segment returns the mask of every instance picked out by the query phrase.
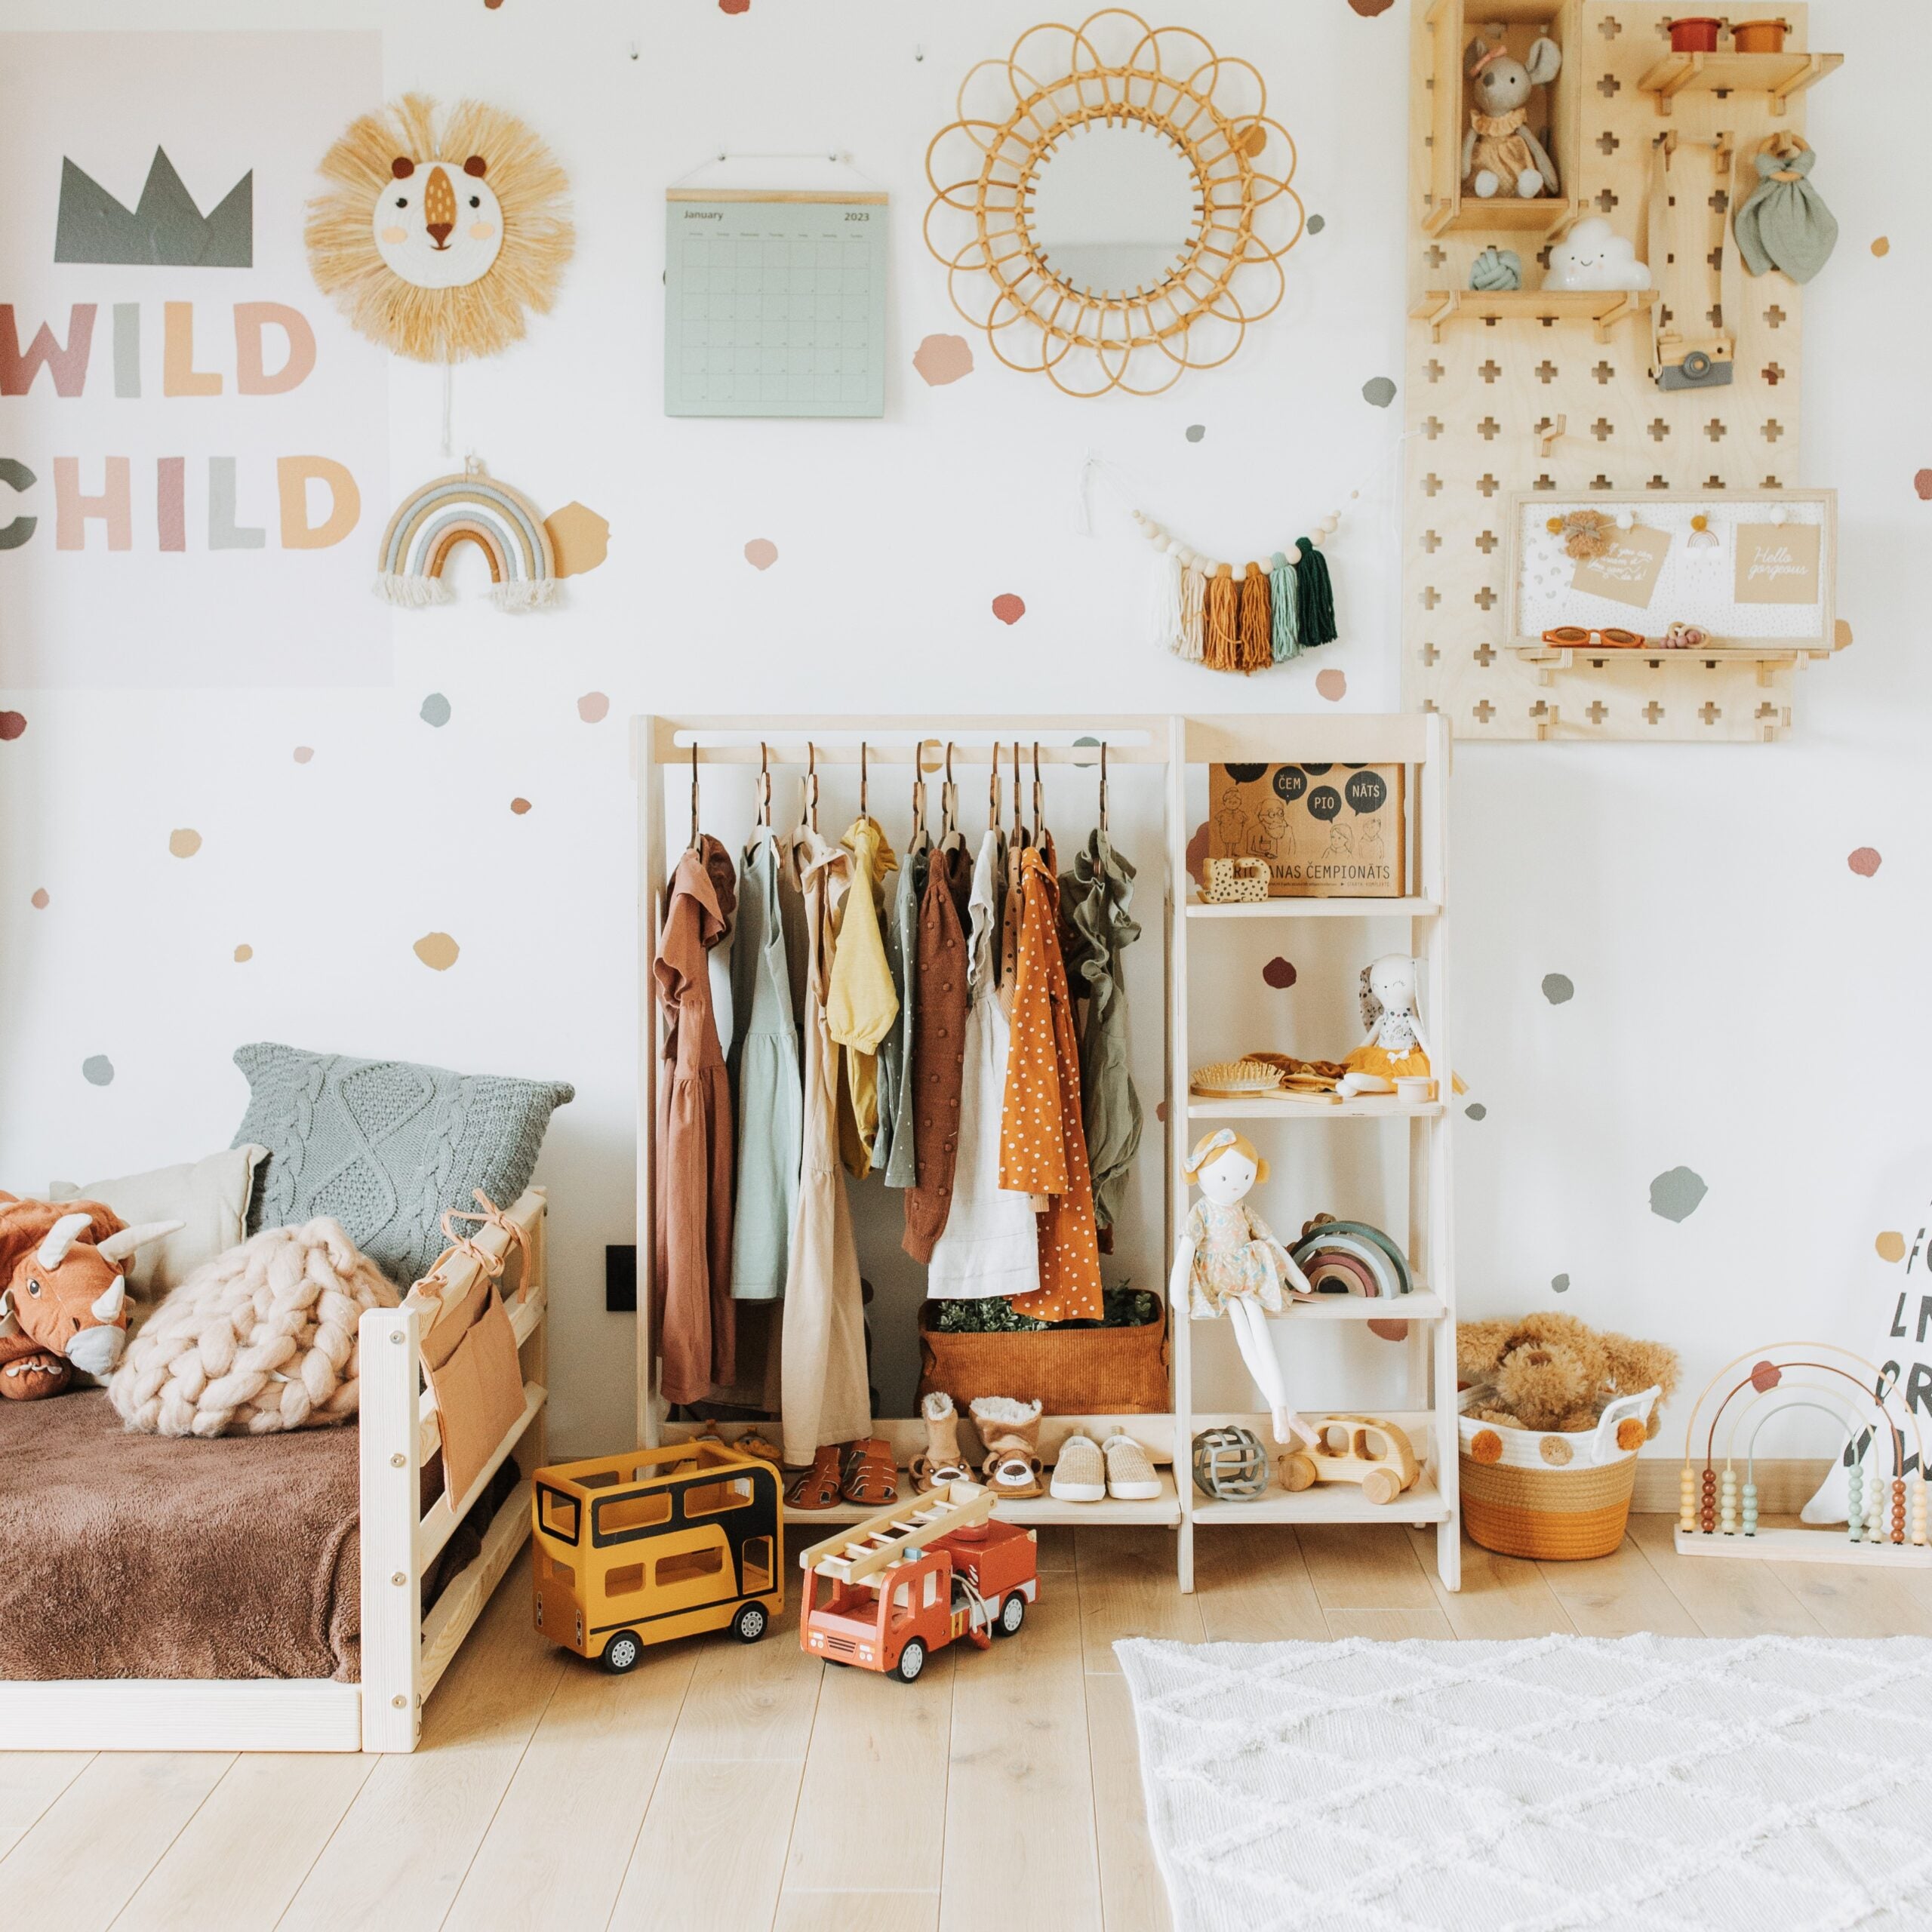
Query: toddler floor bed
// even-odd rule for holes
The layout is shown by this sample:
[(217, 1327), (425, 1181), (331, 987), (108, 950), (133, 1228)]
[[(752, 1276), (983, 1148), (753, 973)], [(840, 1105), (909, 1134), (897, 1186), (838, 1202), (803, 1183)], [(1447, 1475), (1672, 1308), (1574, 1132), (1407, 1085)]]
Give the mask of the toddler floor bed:
[[(510, 1251), (502, 1279), (524, 1378), (524, 1408), (465, 1496), (423, 1495), (423, 1474), (439, 1451), (434, 1398), (420, 1374), (417, 1315), (404, 1309), (370, 1310), (359, 1323), (360, 1415), (357, 1426), (193, 1442), (126, 1433), (100, 1390), (0, 1408), (0, 1749), (410, 1751), (420, 1736), (421, 1708), (530, 1531), (530, 1474), (543, 1463), (546, 1340), (545, 1195), (533, 1187), (509, 1211), (528, 1238), (530, 1283), (520, 1303), (521, 1257)], [(522, 1479), (490, 1518), (478, 1552), (423, 1611), (423, 1578), (464, 1517), (512, 1457)], [(445, 1272), (460, 1296), (478, 1264), (459, 1254)], [(514, 1244), (494, 1226), (475, 1240), (494, 1258)]]

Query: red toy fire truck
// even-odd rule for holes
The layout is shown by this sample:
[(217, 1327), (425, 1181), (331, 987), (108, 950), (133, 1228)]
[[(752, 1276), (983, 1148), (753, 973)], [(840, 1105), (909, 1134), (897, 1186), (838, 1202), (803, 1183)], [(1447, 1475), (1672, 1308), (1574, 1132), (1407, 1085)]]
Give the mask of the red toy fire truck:
[(1017, 1634), (1038, 1592), (1037, 1532), (993, 1519), (995, 1496), (982, 1485), (961, 1481), (918, 1497), (908, 1506), (882, 1512), (802, 1552), (801, 1647), (828, 1662), (890, 1673), (906, 1684), (918, 1678), (931, 1653), (963, 1635), (983, 1650), (996, 1637)]

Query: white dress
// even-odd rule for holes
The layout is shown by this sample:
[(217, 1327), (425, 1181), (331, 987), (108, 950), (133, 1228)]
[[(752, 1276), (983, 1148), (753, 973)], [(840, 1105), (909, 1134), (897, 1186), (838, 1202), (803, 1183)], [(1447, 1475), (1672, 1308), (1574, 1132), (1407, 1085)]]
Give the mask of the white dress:
[(969, 1003), (964, 1041), (958, 1147), (950, 1210), (928, 1264), (928, 1297), (943, 1300), (1035, 1293), (1039, 1286), (1038, 1223), (1029, 1196), (998, 1187), (1001, 1117), (1008, 1058), (1008, 1020), (992, 984), (992, 932), (1001, 910), (994, 903), (1000, 848), (998, 835), (989, 829), (983, 841), (974, 868), (969, 907)]

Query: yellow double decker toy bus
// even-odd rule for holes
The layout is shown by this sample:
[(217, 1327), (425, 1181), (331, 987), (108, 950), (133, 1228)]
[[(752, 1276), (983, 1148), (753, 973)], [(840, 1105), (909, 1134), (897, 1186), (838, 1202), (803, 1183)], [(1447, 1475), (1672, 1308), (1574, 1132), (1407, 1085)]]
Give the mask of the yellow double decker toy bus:
[(756, 1641), (784, 1607), (783, 1521), (779, 1472), (771, 1463), (704, 1440), (543, 1468), (535, 1472), (533, 1495), (534, 1626), (543, 1637), (620, 1673), (635, 1667), (646, 1645), (728, 1626), (744, 1642)]

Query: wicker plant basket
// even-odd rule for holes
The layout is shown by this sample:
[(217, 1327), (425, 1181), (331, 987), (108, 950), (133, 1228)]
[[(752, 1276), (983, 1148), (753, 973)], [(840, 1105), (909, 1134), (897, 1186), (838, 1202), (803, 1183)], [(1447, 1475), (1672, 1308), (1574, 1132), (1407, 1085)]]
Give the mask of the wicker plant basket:
[[(1612, 1401), (1593, 1430), (1543, 1432), (1500, 1426), (1463, 1414), (1459, 1420), (1460, 1496), (1463, 1524), (1473, 1542), (1499, 1554), (1540, 1559), (1579, 1560), (1609, 1555), (1620, 1546), (1625, 1533), (1646, 1422), (1660, 1392), (1655, 1388)], [(1466, 1407), (1478, 1392), (1469, 1392), (1462, 1399)]]
[(934, 1305), (928, 1301), (921, 1307), (918, 1321), (921, 1366), (917, 1396), (943, 1390), (961, 1411), (974, 1398), (1001, 1395), (1041, 1401), (1046, 1414), (1103, 1415), (1167, 1413), (1171, 1407), (1166, 1306), (1153, 1321), (1137, 1326), (988, 1334), (942, 1332), (934, 1327)]

